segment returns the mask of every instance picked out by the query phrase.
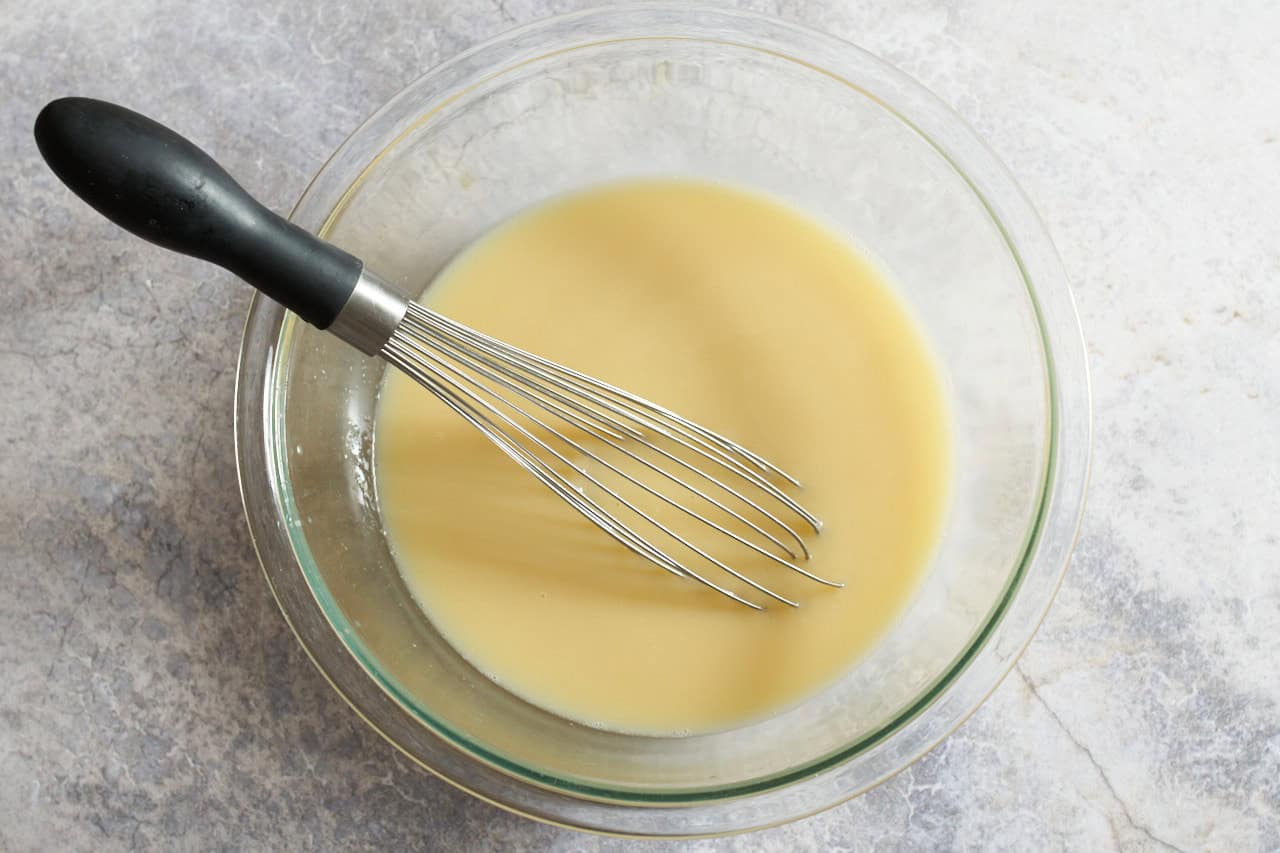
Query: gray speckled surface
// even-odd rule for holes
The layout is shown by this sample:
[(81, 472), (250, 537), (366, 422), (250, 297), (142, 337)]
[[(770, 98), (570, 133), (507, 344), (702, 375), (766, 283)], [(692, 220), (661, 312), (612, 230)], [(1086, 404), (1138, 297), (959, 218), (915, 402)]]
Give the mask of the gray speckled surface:
[[(266, 201), (284, 210), (348, 129), (421, 70), (507, 25), (577, 4), (542, 0), (181, 4), (153, 1), (8, 3), (0, 4), (0, 85), (9, 95), (0, 117), (0, 264), (0, 371), (6, 398), (0, 428), (0, 849), (347, 848), (612, 850), (632, 845), (539, 826), (468, 798), (403, 761), (334, 696), (295, 644), (263, 583), (240, 515), (230, 427), (234, 358), (248, 294), (209, 281), (207, 268), (138, 243), (76, 204), (39, 162), (29, 130), (40, 103), (67, 92), (112, 97), (159, 116), (203, 142)], [(689, 849), (1280, 849), (1280, 238), (1280, 7), (1269, 0), (1144, 2), (760, 2), (749, 4), (847, 36), (904, 68), (959, 110), (1009, 164), (1045, 217), (1076, 287), (1094, 369), (1097, 432), (1093, 488), (1076, 561), (1042, 631), (1010, 678), (961, 730), (914, 767), (864, 797), (800, 824), (728, 840), (691, 842)]]

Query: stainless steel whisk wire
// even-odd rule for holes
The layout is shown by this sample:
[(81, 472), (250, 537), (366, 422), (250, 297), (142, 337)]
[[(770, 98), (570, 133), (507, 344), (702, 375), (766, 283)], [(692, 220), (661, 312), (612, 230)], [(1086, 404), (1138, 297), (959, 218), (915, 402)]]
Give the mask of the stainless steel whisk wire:
[[(811, 556), (804, 537), (774, 511), (724, 480), (734, 476), (790, 512), (816, 535), (822, 530), (819, 519), (765, 477), (770, 473), (798, 487), (797, 480), (742, 446), (637, 396), (479, 332), (410, 301), (403, 318), (379, 353), (384, 359), (420, 383), (564, 501), (629, 550), (672, 574), (696, 581), (748, 607), (761, 610), (760, 605), (719, 584), (642, 535), (527, 446), (535, 445), (658, 531), (750, 587), (779, 602), (795, 607), (799, 604), (741, 572), (658, 519), (563, 452), (567, 448), (765, 558), (821, 584), (838, 588), (841, 584), (820, 577), (797, 563)], [(635, 477), (481, 380), (485, 380), (583, 433), (722, 511), (786, 555), (782, 557)], [(626, 447), (631, 441), (718, 488), (760, 517), (759, 524), (699, 486)], [(722, 479), (661, 447), (662, 438), (672, 442), (722, 470)], [(524, 419), (563, 448), (557, 449), (511, 415)], [(762, 527), (762, 522), (774, 525), (793, 545)]]

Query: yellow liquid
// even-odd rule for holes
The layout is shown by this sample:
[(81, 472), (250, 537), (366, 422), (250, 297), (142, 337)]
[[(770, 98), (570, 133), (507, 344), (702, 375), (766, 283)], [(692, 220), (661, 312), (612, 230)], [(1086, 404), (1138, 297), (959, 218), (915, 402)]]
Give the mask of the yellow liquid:
[[(411, 379), (390, 370), (381, 393), (375, 436), (376, 481), (384, 524), (405, 581), (434, 625), (477, 669), (529, 702), (589, 725), (636, 733), (675, 734), (720, 729), (782, 710), (827, 686), (873, 646), (901, 612), (925, 569), (940, 529), (948, 490), (949, 426), (938, 373), (915, 323), (872, 265), (819, 223), (771, 199), (721, 185), (681, 181), (648, 181), (606, 186), (553, 201), (509, 221), (461, 256), (427, 292), (425, 304), (455, 320), (649, 398), (756, 451), (805, 483), (795, 496), (825, 522), (806, 567), (847, 587), (827, 589), (740, 548), (708, 537), (694, 520), (662, 514), (740, 570), (801, 603), (797, 609), (774, 603), (759, 613), (651, 565), (610, 540)], [(728, 576), (704, 562), (705, 575), (720, 582)]]

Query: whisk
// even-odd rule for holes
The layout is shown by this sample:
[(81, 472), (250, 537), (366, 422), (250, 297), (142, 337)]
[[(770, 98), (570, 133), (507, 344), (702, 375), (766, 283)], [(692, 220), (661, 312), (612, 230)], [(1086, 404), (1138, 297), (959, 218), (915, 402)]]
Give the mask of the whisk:
[[(49, 103), (36, 119), (35, 136), (41, 154), (60, 179), (83, 200), (120, 226), (152, 243), (221, 265), (318, 328), (330, 332), (367, 355), (381, 357), (426, 388), (550, 490), (625, 548), (672, 574), (693, 580), (752, 609), (764, 609), (746, 589), (792, 607), (798, 603), (734, 567), (733, 563), (750, 554), (754, 565), (774, 564), (831, 588), (842, 586), (803, 567), (811, 555), (806, 539), (821, 532), (821, 521), (787, 492), (801, 483), (751, 451), (650, 401), (484, 334), (411, 301), (398, 287), (365, 268), (362, 261), (278, 216), (257, 202), (199, 147), (155, 121), (114, 104), (87, 98), (63, 98)], [(712, 531), (710, 544), (664, 519), (674, 511), (696, 521), (696, 529)]]

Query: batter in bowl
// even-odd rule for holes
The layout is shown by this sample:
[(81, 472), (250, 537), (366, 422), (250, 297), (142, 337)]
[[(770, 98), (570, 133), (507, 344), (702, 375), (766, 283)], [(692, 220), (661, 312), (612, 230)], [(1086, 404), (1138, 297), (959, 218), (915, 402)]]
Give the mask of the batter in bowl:
[(945, 513), (950, 465), (949, 425), (940, 376), (918, 328), (877, 269), (844, 240), (805, 214), (762, 195), (712, 183), (666, 180), (608, 185), (551, 201), (504, 224), (468, 250), (427, 290), (423, 304), (486, 333), (649, 398), (756, 451), (804, 481), (798, 498), (826, 524), (807, 568), (846, 587), (827, 589), (760, 558), (742, 557), (742, 570), (802, 604), (796, 610), (776, 603), (759, 613), (651, 565), (599, 532), (448, 408), (399, 371), (387, 371), (378, 406), (375, 440), (376, 485), (383, 524), (406, 583), (433, 624), (479, 671), (528, 701), (581, 723), (632, 733), (671, 735), (722, 729), (790, 707), (832, 682), (875, 644), (905, 606), (927, 566)]

